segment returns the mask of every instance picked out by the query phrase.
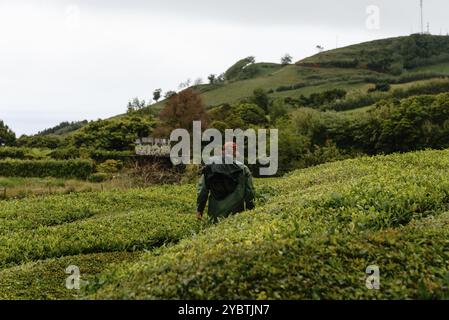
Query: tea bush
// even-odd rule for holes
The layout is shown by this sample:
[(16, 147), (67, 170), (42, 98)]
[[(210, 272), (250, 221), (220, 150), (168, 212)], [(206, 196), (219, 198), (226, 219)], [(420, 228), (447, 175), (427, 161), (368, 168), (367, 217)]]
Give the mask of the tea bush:
[(4, 176), (9, 177), (13, 176), (22, 177), (45, 177), (49, 176), (54, 177), (62, 177), (86, 179), (93, 171), (93, 163), (88, 160), (69, 160), (65, 161), (61, 160), (0, 160), (0, 176)]
[(202, 224), (196, 221), (194, 215), (186, 214), (194, 211), (194, 204), (190, 200), (192, 186), (179, 186), (169, 190), (175, 193), (168, 193), (169, 189), (164, 187), (124, 192), (114, 191), (96, 193), (61, 195), (42, 198), (31, 198), (0, 203), (0, 268), (42, 259), (98, 252), (131, 251), (147, 249), (167, 243), (174, 242), (199, 230)]
[[(443, 150), (360, 158), (331, 163), (290, 173), (286, 177), (256, 180), (257, 207), (253, 210), (230, 217), (213, 226), (195, 219), (195, 185), (166, 185), (134, 190), (47, 196), (0, 202), (0, 297), (61, 299), (86, 298), (117, 299), (326, 299), (448, 299), (449, 225), (449, 150)], [(67, 291), (64, 286), (65, 268), (71, 264), (78, 264), (90, 283), (82, 295)], [(380, 290), (369, 290), (365, 287), (366, 269), (370, 264), (380, 267)]]
[(0, 159), (12, 158), (13, 159), (24, 159), (26, 154), (26, 150), (25, 148), (9, 147), (0, 147)]
[[(270, 194), (255, 210), (231, 217), (193, 237), (184, 239), (177, 245), (142, 255), (137, 262), (126, 264), (98, 276), (97, 283), (88, 290), (89, 298), (124, 299), (394, 299), (449, 298), (447, 265), (449, 260), (449, 184), (447, 177), (449, 166), (449, 150), (420, 152), (343, 161), (295, 172), (287, 177), (270, 182), (271, 188), (260, 188)], [(366, 269), (370, 264), (380, 267), (380, 290), (369, 290), (365, 287)]]

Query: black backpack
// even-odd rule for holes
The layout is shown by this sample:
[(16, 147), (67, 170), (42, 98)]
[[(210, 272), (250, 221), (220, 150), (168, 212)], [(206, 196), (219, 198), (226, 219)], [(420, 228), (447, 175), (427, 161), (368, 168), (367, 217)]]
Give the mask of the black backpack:
[(205, 181), (206, 185), (211, 192), (212, 196), (217, 200), (223, 200), (228, 196), (235, 191), (238, 185), (240, 176), (243, 172), (243, 169), (235, 163), (233, 164), (212, 164), (208, 165), (204, 168), (203, 173), (205, 177)]

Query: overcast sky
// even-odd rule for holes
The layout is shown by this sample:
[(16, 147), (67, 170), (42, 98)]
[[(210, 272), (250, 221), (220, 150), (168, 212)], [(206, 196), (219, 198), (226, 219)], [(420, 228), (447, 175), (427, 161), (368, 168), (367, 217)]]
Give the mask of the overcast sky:
[[(318, 43), (328, 49), (374, 39), (408, 34), (420, 31), (419, 0), (338, 0), (159, 0), (32, 0), (0, 0), (0, 117), (18, 134), (31, 134), (64, 121), (103, 118), (125, 112), (128, 100), (136, 96), (147, 100), (151, 98), (153, 89), (161, 87), (164, 91), (177, 89), (179, 83), (187, 79), (206, 78), (209, 73), (221, 73), (238, 59), (253, 54), (257, 61), (278, 62), (283, 54), (290, 53), (295, 61), (315, 53)], [(431, 33), (446, 34), (449, 29), (447, 15), (449, 4), (448, 0), (425, 0), (425, 22), (430, 21)], [(376, 22), (376, 9), (371, 6), (379, 8), (380, 21)]]

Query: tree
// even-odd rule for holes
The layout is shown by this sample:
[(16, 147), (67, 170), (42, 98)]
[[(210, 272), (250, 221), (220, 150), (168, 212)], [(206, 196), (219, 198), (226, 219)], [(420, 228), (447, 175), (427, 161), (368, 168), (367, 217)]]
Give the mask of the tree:
[(188, 79), (184, 82), (181, 82), (178, 87), (178, 89), (182, 90), (181, 89), (189, 88), (191, 85), (191, 80), (190, 78)]
[(158, 129), (158, 133), (159, 135), (163, 134), (168, 135), (168, 133), (175, 129), (188, 129), (191, 133), (192, 129), (193, 121), (201, 121), (203, 129), (208, 123), (208, 117), (203, 100), (200, 95), (190, 88), (188, 88), (170, 98), (163, 109), (160, 114), (160, 120), (162, 121), (162, 125)]
[(15, 141), (16, 140), (16, 136), (14, 132), (1, 120), (0, 121), (0, 146), (5, 145), (12, 145)]
[(158, 102), (161, 97), (162, 89), (159, 88), (159, 89), (154, 90), (153, 95), (153, 100), (157, 102), (156, 103)]
[(279, 119), (286, 117), (288, 113), (288, 111), (283, 100), (281, 99), (276, 99), (272, 104), (269, 111), (270, 121), (274, 124)]
[(254, 103), (261, 108), (267, 113), (268, 113), (269, 106), (270, 102), (269, 98), (267, 94), (262, 88), (259, 88), (254, 90), (252, 99), (251, 99), (253, 103)]
[(255, 63), (255, 57), (251, 56), (245, 58), (238, 61), (227, 70), (224, 75), (226, 79), (231, 80), (233, 80), (237, 78), (241, 75), (242, 71), (250, 65)]
[(225, 73), (223, 73), (219, 75), (216, 80), (216, 83), (224, 83), (226, 80), (227, 79)]
[(194, 85), (197, 86), (203, 84), (203, 79), (201, 77), (197, 78), (194, 82)]
[(123, 118), (93, 121), (72, 135), (70, 138), (73, 145), (78, 148), (83, 147), (98, 149), (124, 151), (133, 149), (136, 139), (140, 137), (146, 137), (151, 134), (154, 122), (151, 118), (141, 117), (127, 116)]
[(267, 119), (265, 113), (265, 112), (262, 108), (255, 104), (245, 103), (243, 103), (236, 106), (235, 107), (236, 112), (243, 121), (245, 125), (251, 124), (254, 125), (260, 125), (262, 126), (267, 124)]
[(216, 76), (215, 74), (211, 74), (208, 76), (209, 84), (214, 84), (216, 81)]
[(15, 144), (20, 147), (35, 148), (44, 148), (55, 149), (66, 146), (67, 140), (61, 136), (53, 135), (42, 135), (44, 136), (36, 135), (31, 136), (23, 135), (16, 140)]
[(127, 112), (130, 113), (143, 109), (146, 105), (145, 99), (140, 101), (137, 97), (130, 101), (128, 103), (127, 108)]
[(287, 54), (285, 54), (281, 59), (281, 63), (282, 65), (286, 65), (291, 64), (293, 59), (291, 55)]
[(324, 51), (324, 47), (320, 45), (317, 45), (316, 48), (320, 54), (322, 51)]

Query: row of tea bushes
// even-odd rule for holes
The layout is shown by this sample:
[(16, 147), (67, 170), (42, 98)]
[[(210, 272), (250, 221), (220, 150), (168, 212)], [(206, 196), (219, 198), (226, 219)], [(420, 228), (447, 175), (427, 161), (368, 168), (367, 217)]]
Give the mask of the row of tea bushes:
[(6, 159), (4, 160), (0, 160), (0, 176), (10, 177), (14, 176), (19, 177), (44, 177), (73, 178), (86, 179), (94, 172), (94, 163), (89, 160), (73, 159), (75, 160), (28, 160)]

